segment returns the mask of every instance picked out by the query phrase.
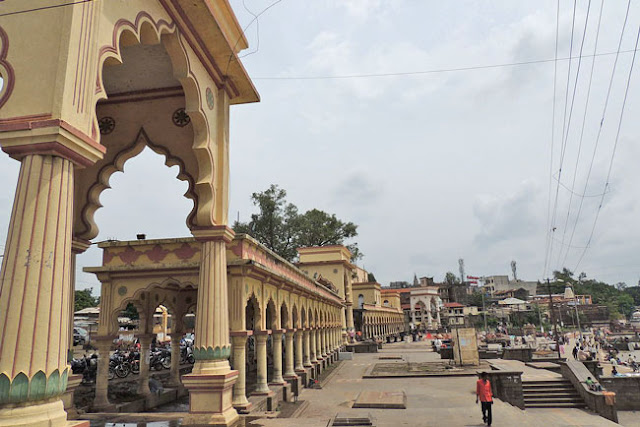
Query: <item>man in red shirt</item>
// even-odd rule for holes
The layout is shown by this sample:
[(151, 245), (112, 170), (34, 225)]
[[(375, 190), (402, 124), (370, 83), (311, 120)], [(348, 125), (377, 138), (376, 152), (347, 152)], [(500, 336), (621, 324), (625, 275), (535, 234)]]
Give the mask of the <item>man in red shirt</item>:
[(487, 377), (487, 372), (482, 372), (479, 379), (476, 384), (476, 403), (481, 402), (481, 406), (483, 418), (483, 421), (490, 427), (492, 423), (492, 404), (493, 402), (492, 397), (491, 384)]

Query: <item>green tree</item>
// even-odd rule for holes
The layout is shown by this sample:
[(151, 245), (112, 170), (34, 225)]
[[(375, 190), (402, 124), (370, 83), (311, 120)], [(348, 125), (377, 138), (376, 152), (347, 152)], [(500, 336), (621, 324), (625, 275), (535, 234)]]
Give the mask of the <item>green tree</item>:
[(447, 272), (444, 279), (444, 282), (449, 285), (459, 284), (460, 283), (460, 279), (453, 273), (451, 272)]
[(633, 298), (635, 306), (636, 305), (640, 305), (640, 286), (634, 286), (632, 287), (628, 287), (624, 289), (624, 293), (625, 293), (629, 295)]
[(94, 307), (98, 306), (99, 298), (92, 296), (92, 288), (81, 290), (76, 290), (75, 293), (74, 307), (74, 311), (78, 311), (90, 307)]
[(259, 212), (251, 215), (251, 219), (249, 223), (234, 222), (233, 228), (236, 233), (245, 233), (249, 234), (269, 249), (291, 262), (296, 256), (296, 241), (299, 219), (298, 211), (296, 206), (286, 202), (286, 191), (273, 184), (268, 189), (262, 192), (253, 193), (251, 197)]
[[(272, 184), (266, 191), (251, 194), (253, 202), (258, 208), (258, 213), (251, 215), (251, 219), (248, 223), (244, 223), (236, 221), (233, 226), (235, 233), (245, 233), (249, 234), (268, 248), (289, 261), (293, 261), (297, 255), (296, 248), (301, 247), (335, 245), (343, 245), (347, 239), (357, 236), (357, 225), (351, 222), (344, 222), (333, 215), (317, 209), (312, 209), (300, 215), (296, 206), (286, 201), (286, 191)], [(351, 251), (353, 261), (362, 257), (356, 242), (345, 246)]]
[(374, 274), (370, 272), (368, 272), (368, 282), (377, 282), (377, 281)]
[(122, 313), (123, 316), (135, 320), (139, 318), (139, 314), (136, 308), (133, 303), (128, 303), (128, 304), (125, 309)]

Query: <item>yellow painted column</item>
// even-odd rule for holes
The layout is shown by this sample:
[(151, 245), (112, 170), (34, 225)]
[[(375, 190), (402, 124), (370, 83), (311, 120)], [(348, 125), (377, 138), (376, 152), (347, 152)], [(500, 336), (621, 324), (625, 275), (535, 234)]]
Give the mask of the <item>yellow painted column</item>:
[(268, 386), (267, 375), (267, 339), (271, 331), (268, 330), (254, 331), (256, 346), (257, 368), (256, 388), (253, 394), (260, 395), (269, 394), (271, 391)]
[(195, 424), (233, 424), (239, 417), (232, 404), (232, 389), (239, 372), (230, 369), (229, 360), (231, 349), (229, 330), (229, 311), (226, 256), (226, 244), (231, 241), (234, 235), (233, 231), (224, 225), (198, 229), (193, 229), (192, 234), (202, 242), (195, 333), (194, 357), (196, 361), (192, 373), (182, 377), (182, 382), (190, 394), (190, 411), (183, 421), (184, 425)]
[[(294, 334), (298, 335), (303, 332), (298, 330), (297, 334), (295, 329), (288, 329), (285, 334), (285, 378), (291, 378), (297, 376), (295, 372), (294, 361)], [(301, 349), (296, 349), (296, 357), (301, 351)], [(297, 343), (297, 335), (296, 337), (296, 345)]]
[(248, 400), (246, 396), (246, 345), (248, 337), (253, 334), (253, 331), (232, 331), (231, 334), (232, 338), (233, 360), (234, 367), (238, 372), (238, 377), (236, 382), (233, 387), (233, 400), (232, 402), (237, 411), (243, 413), (248, 413), (252, 405)]
[(310, 359), (311, 363), (317, 363), (316, 340), (316, 332), (315, 328), (310, 328), (308, 332), (309, 332), (310, 340)]
[(111, 412), (115, 407), (115, 405), (111, 404), (108, 399), (108, 386), (109, 382), (108, 378), (110, 350), (113, 342), (114, 336), (95, 336), (92, 341), (96, 347), (98, 352), (98, 362), (96, 377), (95, 395), (92, 410), (100, 412)]
[(66, 417), (60, 397), (66, 389), (70, 369), (67, 363), (69, 343), (71, 284), (71, 243), (74, 183), (72, 161), (51, 155), (32, 154), (24, 157), (22, 161), (0, 276), (0, 426), (27, 426), (33, 418), (44, 413), (51, 426), (64, 425)]
[[(138, 388), (138, 394), (145, 397), (150, 395), (149, 381), (150, 369), (150, 365), (151, 343), (153, 338), (153, 334), (144, 333), (139, 335), (140, 345), (140, 368)], [(142, 315), (141, 320), (142, 322)]]
[(178, 387), (181, 385), (180, 376), (180, 364), (181, 354), (180, 343), (183, 332), (183, 327), (182, 312), (176, 312), (172, 314), (171, 341), (171, 362), (169, 386)]
[(273, 361), (273, 375), (272, 379), (271, 384), (278, 385), (282, 385), (286, 383), (282, 376), (282, 369), (283, 365), (282, 360), (282, 346), (283, 330), (277, 329), (272, 330), (272, 339)]
[(312, 365), (310, 355), (310, 336), (309, 329), (305, 328), (303, 332), (304, 347), (303, 360), (303, 366), (306, 367), (311, 367)]
[(296, 349), (295, 354), (295, 370), (298, 371), (304, 370), (303, 361), (303, 331), (300, 330), (295, 333), (295, 345)]

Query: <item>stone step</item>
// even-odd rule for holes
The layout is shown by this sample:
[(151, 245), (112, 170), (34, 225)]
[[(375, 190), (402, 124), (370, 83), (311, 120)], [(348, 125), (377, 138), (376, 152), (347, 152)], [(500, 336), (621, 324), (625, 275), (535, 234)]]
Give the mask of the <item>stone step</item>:
[(525, 404), (529, 403), (553, 403), (570, 402), (574, 402), (583, 403), (581, 397), (568, 396), (570, 397), (555, 397), (551, 398), (547, 397), (533, 397), (535, 398), (527, 397), (524, 398)]
[(581, 403), (531, 403), (529, 404), (525, 403), (525, 409), (538, 408), (585, 408), (587, 404)]
[(525, 399), (530, 398), (553, 398), (570, 397), (574, 397), (579, 398), (580, 396), (576, 391), (570, 392), (556, 391), (546, 393), (528, 393), (526, 391), (523, 395)]
[(531, 389), (533, 390), (538, 389), (564, 389), (573, 388), (573, 385), (569, 383), (570, 384), (559, 384), (555, 385), (549, 384), (527, 384), (523, 383), (523, 388), (524, 390)]

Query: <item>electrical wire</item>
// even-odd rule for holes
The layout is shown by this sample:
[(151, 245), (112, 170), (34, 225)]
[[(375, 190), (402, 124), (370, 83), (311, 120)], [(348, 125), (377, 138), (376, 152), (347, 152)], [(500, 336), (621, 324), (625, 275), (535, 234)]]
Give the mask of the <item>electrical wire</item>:
[(276, 0), (260, 12), (256, 15), (254, 17), (244, 28), (242, 32), (236, 41), (232, 49), (232, 53), (229, 55), (229, 59), (224, 74), (227, 75), (230, 64), (234, 57), (234, 53), (237, 46), (240, 41), (245, 34), (247, 30), (253, 23), (257, 21), (259, 17), (265, 13), (273, 7), (284, 0)]
[[(577, 59), (578, 55), (573, 57), (566, 57), (546, 59), (532, 60), (517, 62), (471, 66), (452, 68), (447, 68), (427, 70), (402, 72), (378, 73), (365, 74), (310, 76), (264, 76), (252, 77), (252, 80), (269, 80), (273, 81), (304, 80), (337, 80), (348, 79), (371, 78), (394, 77), (435, 74), (453, 72), (458, 72), (509, 67), (548, 63)], [(599, 54), (581, 56), (585, 58), (616, 55), (618, 52), (604, 52)], [(620, 51), (620, 53), (631, 53), (635, 51), (630, 49), (628, 50)]]
[(550, 252), (552, 245), (553, 233), (551, 225), (551, 205), (553, 182), (553, 167), (555, 132), (556, 100), (557, 76), (558, 52), (559, 30), (560, 4), (560, 0), (557, 0), (556, 17), (555, 53), (554, 56), (554, 71), (553, 86), (552, 109), (551, 132), (550, 155), (549, 180), (549, 186), (547, 212), (546, 242), (545, 249), (545, 258), (542, 278), (546, 276)]
[[(570, 83), (571, 69), (572, 61), (570, 60), (568, 65), (567, 80), (565, 91), (565, 97), (563, 119), (563, 124), (561, 138), (561, 144), (559, 165), (558, 172), (558, 180), (555, 193), (555, 198), (552, 211), (551, 228), (555, 233), (556, 228), (556, 216), (558, 209), (558, 203), (561, 178), (562, 178), (562, 172), (566, 150), (567, 141), (564, 137), (567, 123), (567, 116), (568, 98)], [(573, 53), (573, 43), (575, 24), (575, 18), (577, 6), (577, 0), (574, 0), (572, 19), (569, 56), (571, 57)], [(549, 258), (552, 258), (553, 250), (553, 243), (552, 241), (550, 251)]]
[(258, 16), (249, 9), (246, 5), (245, 0), (242, 0), (242, 5), (245, 10), (254, 17), (256, 25), (256, 46), (254, 50), (245, 54), (239, 56), (240, 59), (244, 58), (258, 52), (260, 47), (260, 23), (258, 19)]
[[(635, 52), (634, 52), (628, 76), (619, 120), (615, 139), (608, 171), (603, 193), (596, 214), (589, 238), (587, 242), (586, 247), (583, 251), (573, 271), (576, 271), (590, 246), (595, 230), (596, 226), (603, 204), (605, 194), (610, 184), (610, 179), (613, 168), (613, 165), (617, 148), (624, 115), (626, 103), (636, 56)], [(639, 25), (635, 45), (636, 50), (640, 39), (640, 27)]]
[[(579, 147), (581, 147), (583, 140), (590, 97), (595, 63), (595, 58), (593, 58), (591, 65), (590, 74), (586, 99), (579, 142)], [(584, 202), (583, 198), (580, 201), (579, 208), (573, 225), (568, 247), (571, 247)], [(602, 0), (599, 15), (594, 45), (594, 55), (597, 50), (601, 25), (602, 14), (604, 6), (604, 0)], [(572, 186), (571, 190), (573, 193), (575, 186), (575, 182), (577, 174), (578, 162), (576, 161)], [(570, 251), (567, 249), (562, 265), (565, 265)], [(582, 197), (591, 197), (593, 196), (586, 196), (584, 192)], [(593, 163), (593, 157), (592, 159), (592, 165)]]
[[(567, 121), (566, 133), (563, 135), (564, 139), (565, 149), (569, 138), (569, 134), (575, 101), (576, 94), (579, 80), (582, 59), (582, 55), (588, 27), (588, 23), (590, 12), (591, 0), (589, 0), (587, 10), (582, 40), (581, 43), (578, 63), (569, 113)], [(573, 198), (575, 182), (582, 146), (581, 140), (578, 149), (574, 171), (574, 175), (565, 222), (563, 227), (562, 242), (564, 245), (567, 227), (569, 220)], [(558, 251), (558, 267), (561, 267), (560, 263), (560, 259), (562, 256), (562, 249)]]
[(79, 4), (88, 3), (96, 0), (79, 0), (71, 2), (55, 5), (45, 6), (37, 8), (23, 10), (21, 11), (10, 12), (2, 14), (0, 14), (0, 17), (15, 15), (32, 12), (50, 9)]

